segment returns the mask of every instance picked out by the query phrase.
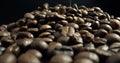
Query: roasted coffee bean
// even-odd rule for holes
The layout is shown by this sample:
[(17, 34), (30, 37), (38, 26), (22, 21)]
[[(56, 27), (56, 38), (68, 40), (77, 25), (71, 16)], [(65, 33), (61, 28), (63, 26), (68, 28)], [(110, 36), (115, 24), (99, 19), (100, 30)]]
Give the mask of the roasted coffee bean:
[(29, 27), (35, 27), (37, 25), (38, 21), (36, 20), (34, 20), (28, 19), (26, 25)]
[(27, 53), (20, 55), (18, 59), (17, 63), (41, 63), (39, 59), (35, 56), (31, 54)]
[(107, 43), (107, 39), (98, 37), (95, 37), (93, 41), (93, 42), (95, 45), (96, 46), (103, 45)]
[(120, 63), (120, 54), (117, 54), (113, 55), (108, 58), (106, 63)]
[(22, 38), (24, 39), (20, 39), (16, 40), (17, 45), (23, 48), (24, 48), (28, 46), (32, 43), (33, 40), (29, 38)]
[(0, 47), (0, 55), (4, 54), (2, 53), (7, 49), (4, 47)]
[(10, 32), (0, 31), (0, 37), (6, 36), (10, 36)]
[(31, 54), (35, 56), (39, 59), (43, 58), (42, 57), (42, 53), (40, 51), (33, 49), (31, 49), (26, 52), (27, 53)]
[(48, 44), (44, 41), (39, 38), (34, 38), (30, 46), (32, 48), (40, 50), (46, 50), (48, 48)]
[(25, 18), (34, 19), (36, 17), (34, 15), (30, 13), (26, 13), (24, 16)]
[(94, 35), (88, 31), (86, 30), (80, 30), (81, 37), (82, 37), (84, 42), (88, 42), (88, 43), (93, 41)]
[(14, 28), (17, 27), (17, 25), (14, 21), (13, 23), (9, 23), (7, 27), (7, 30), (12, 31), (10, 30)]
[(120, 30), (118, 28), (117, 30), (113, 30), (112, 32), (117, 34), (120, 35)]
[(88, 44), (84, 44), (85, 49), (88, 50), (94, 50), (95, 48), (94, 44), (92, 43), (86, 43)]
[(17, 35), (17, 39), (26, 38), (34, 38), (33, 34), (32, 34), (29, 32), (18, 32)]
[(112, 27), (110, 25), (106, 24), (101, 24), (100, 27), (100, 29), (104, 29), (109, 32), (110, 31), (112, 31)]
[(55, 47), (53, 51), (51, 53), (55, 54), (53, 55), (59, 54), (63, 54), (71, 56), (75, 55), (74, 54), (73, 49), (71, 47), (63, 46), (59, 46)]
[(40, 34), (39, 37), (48, 37), (46, 36), (50, 35), (52, 34), (50, 32), (44, 32)]
[(59, 42), (63, 44), (67, 44), (70, 38), (71, 37), (65, 36), (60, 36), (57, 40), (57, 42)]
[(98, 46), (96, 49), (107, 51), (109, 49), (108, 45), (100, 45), (102, 46)]
[(107, 31), (103, 29), (101, 29), (97, 30), (94, 34), (95, 36), (100, 37), (105, 37), (107, 35)]
[(49, 43), (47, 51), (48, 54), (52, 56), (53, 55), (55, 54), (53, 52), (56, 47), (62, 47), (62, 44), (58, 42), (52, 42), (50, 43)]
[(40, 30), (37, 28), (28, 28), (27, 31), (32, 33), (36, 33)]
[(120, 21), (116, 19), (111, 19), (110, 22), (111, 27), (114, 29), (116, 29), (120, 28)]
[(52, 29), (50, 28), (53, 28), (49, 25), (45, 24), (46, 25), (42, 25), (40, 28), (40, 30)]
[(75, 63), (95, 63), (91, 60), (86, 58), (80, 58), (82, 59), (78, 59), (73, 62)]
[(99, 21), (96, 21), (92, 23), (91, 26), (93, 29), (97, 29), (101, 26), (100, 25)]
[(41, 40), (49, 43), (53, 41), (51, 38), (46, 37), (44, 38), (40, 38)]
[(85, 58), (86, 58), (90, 59), (96, 63), (99, 63), (99, 59), (98, 55), (92, 52), (91, 52), (84, 51), (79, 53), (74, 57), (75, 61), (76, 59)]
[(79, 29), (79, 25), (75, 23), (69, 23), (68, 26), (70, 26), (76, 29)]
[(72, 58), (70, 56), (62, 54), (59, 54), (54, 56), (50, 59), (50, 63), (72, 63)]
[(110, 46), (110, 50), (113, 52), (118, 52), (120, 47), (120, 43), (118, 42), (114, 42), (116, 43), (112, 43)]
[(20, 26), (21, 26), (25, 25), (26, 21), (26, 19), (24, 18), (20, 18), (22, 19), (17, 20), (16, 24)]
[(114, 42), (119, 42), (120, 40), (120, 36), (118, 34), (112, 33), (108, 33), (110, 34), (107, 34), (105, 38), (107, 39), (108, 44), (110, 44)]
[(16, 63), (17, 60), (15, 56), (16, 55), (10, 54), (4, 53), (6, 54), (1, 55), (0, 58), (0, 63)]

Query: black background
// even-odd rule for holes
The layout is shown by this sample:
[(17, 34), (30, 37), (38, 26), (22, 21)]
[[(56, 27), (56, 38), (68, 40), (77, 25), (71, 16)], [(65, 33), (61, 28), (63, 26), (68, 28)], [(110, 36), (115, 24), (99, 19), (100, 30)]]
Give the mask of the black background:
[[(16, 21), (17, 19), (22, 18), (25, 13), (28, 12), (35, 10), (38, 6), (40, 6), (44, 3), (48, 2), (50, 5), (51, 6), (53, 6), (57, 4), (69, 5), (69, 0), (2, 0), (4, 1), (0, 1), (0, 25), (4, 23), (5, 24)], [(112, 15), (119, 16), (120, 16), (120, 8), (119, 4), (120, 5), (119, 1), (115, 0), (72, 0), (72, 4), (76, 3), (80, 6), (81, 5), (91, 6), (89, 7), (94, 6), (98, 6), (100, 7), (105, 11)]]

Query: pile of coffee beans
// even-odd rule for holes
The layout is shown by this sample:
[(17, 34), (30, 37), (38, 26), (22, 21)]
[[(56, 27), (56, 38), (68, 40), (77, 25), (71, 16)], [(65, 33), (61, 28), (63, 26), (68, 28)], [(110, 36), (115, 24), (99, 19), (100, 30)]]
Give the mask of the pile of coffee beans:
[(115, 17), (112, 15), (110, 15), (106, 12), (105, 12), (98, 7), (94, 7), (78, 6), (75, 3), (74, 5), (69, 7), (59, 4), (53, 7), (50, 7), (47, 3), (42, 6), (44, 7), (38, 7), (38, 9), (31, 12), (26, 13), (23, 18), (20, 19), (15, 22), (10, 23), (6, 25), (4, 24), (0, 26), (0, 63), (120, 63), (120, 17)]

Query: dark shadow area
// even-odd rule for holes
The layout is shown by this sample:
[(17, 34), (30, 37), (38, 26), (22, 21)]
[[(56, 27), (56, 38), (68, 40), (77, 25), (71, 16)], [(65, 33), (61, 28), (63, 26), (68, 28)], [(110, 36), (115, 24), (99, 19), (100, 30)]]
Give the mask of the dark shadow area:
[[(28, 12), (35, 10), (38, 6), (43, 6), (41, 5), (47, 2), (51, 5), (49, 6), (53, 6), (57, 4), (61, 4), (66, 5), (68, 6), (69, 4), (69, 0), (2, 0), (4, 1), (0, 1), (0, 25), (4, 23), (6, 24), (12, 22), (13, 22), (19, 19), (20, 18), (22, 18), (25, 13)], [(92, 7), (93, 6), (98, 6), (102, 8), (103, 10), (108, 12), (109, 14), (117, 16), (120, 16), (120, 9), (119, 2), (117, 0), (113, 1), (115, 0), (72, 0), (72, 4), (77, 3), (80, 7), (80, 5), (84, 5)]]

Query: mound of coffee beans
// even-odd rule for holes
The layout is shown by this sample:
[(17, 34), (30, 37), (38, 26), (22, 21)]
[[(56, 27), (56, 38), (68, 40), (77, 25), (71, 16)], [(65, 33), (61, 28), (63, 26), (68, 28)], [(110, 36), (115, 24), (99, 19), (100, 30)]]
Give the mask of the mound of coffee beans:
[(47, 2), (46, 4), (31, 12), (26, 13), (23, 18), (21, 18), (15, 22), (10, 23), (6, 25), (6, 24), (1, 25), (0, 28), (0, 63), (120, 63), (120, 17), (115, 17), (112, 15), (110, 15), (106, 12), (105, 12), (98, 7), (94, 7), (78, 6), (75, 3), (74, 5), (69, 7), (59, 4), (51, 8)]

